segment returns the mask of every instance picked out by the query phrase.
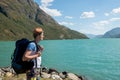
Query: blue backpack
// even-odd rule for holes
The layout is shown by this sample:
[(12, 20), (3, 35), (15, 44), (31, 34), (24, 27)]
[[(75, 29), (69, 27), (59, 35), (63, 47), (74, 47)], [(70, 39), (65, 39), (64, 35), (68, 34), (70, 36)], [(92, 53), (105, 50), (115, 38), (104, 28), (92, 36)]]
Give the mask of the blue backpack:
[(22, 56), (23, 58), (24, 52), (25, 52), (28, 45), (31, 41), (27, 40), (29, 39), (23, 38), (21, 39), (16, 41), (15, 45), (15, 49), (13, 54), (11, 58), (12, 59), (11, 66), (17, 74), (24, 73), (28, 70), (32, 69), (34, 65), (34, 62), (32, 60), (28, 61), (22, 61)]

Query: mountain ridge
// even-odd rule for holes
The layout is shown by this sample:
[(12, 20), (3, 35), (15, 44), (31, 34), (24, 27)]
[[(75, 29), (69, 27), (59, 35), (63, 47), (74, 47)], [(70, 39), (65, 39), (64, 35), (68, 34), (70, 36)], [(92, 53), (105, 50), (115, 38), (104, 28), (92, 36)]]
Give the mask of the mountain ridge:
[(106, 32), (102, 37), (105, 38), (120, 38), (120, 27), (115, 27), (117, 28), (114, 28)]
[(0, 0), (0, 37), (1, 35), (0, 40), (16, 40), (25, 37), (29, 39), (33, 39), (32, 36), (32, 31), (35, 27), (40, 26), (44, 29), (45, 35), (45, 39), (76, 39), (87, 39), (89, 38), (85, 35), (81, 33), (70, 29), (64, 26), (58, 24), (51, 16), (46, 13), (41, 9), (39, 8), (38, 4), (33, 1), (35, 0)]

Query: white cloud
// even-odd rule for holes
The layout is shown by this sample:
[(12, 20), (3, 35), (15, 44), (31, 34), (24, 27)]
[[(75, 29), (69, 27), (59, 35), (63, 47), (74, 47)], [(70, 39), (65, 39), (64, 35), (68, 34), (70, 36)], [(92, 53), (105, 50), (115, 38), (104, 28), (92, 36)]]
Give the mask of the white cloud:
[(120, 8), (115, 8), (117, 9), (113, 9), (112, 12), (114, 14), (120, 14)]
[(103, 29), (99, 30), (101, 29), (96, 29), (91, 28), (87, 29), (80, 29), (79, 32), (86, 34), (92, 34), (99, 35), (105, 33), (105, 31)]
[(74, 18), (70, 16), (65, 16), (65, 18), (70, 19)]
[[(114, 22), (120, 21), (120, 18), (111, 18), (111, 19), (100, 21), (92, 23), (92, 27), (93, 25), (92, 29), (95, 30), (93, 32), (89, 30), (89, 32), (91, 32), (95, 34), (96, 34), (100, 33), (98, 34), (103, 33), (114, 27), (115, 26), (109, 26)], [(96, 32), (97, 31), (99, 32)]]
[(69, 26), (70, 25), (74, 25), (74, 23), (68, 22), (59, 22), (59, 24)]
[(59, 13), (61, 12), (56, 9), (52, 9), (45, 7), (39, 7), (42, 9), (48, 14), (52, 16), (61, 16), (63, 14)]
[(116, 21), (120, 21), (120, 18), (112, 18), (108, 21), (113, 21), (111, 22)]
[(104, 13), (105, 16), (116, 15), (116, 14), (120, 14), (120, 6), (119, 8), (111, 9), (113, 10), (108, 13)]
[(53, 5), (51, 4), (49, 4), (55, 0), (41, 0), (42, 6), (46, 7), (51, 6)]
[(104, 26), (110, 23), (108, 22), (110, 21), (105, 20), (103, 21), (101, 21), (93, 23), (93, 25), (99, 27), (100, 26)]
[(92, 11), (88, 12), (83, 12), (80, 17), (81, 18), (94, 18), (95, 17), (95, 13)]
[(104, 13), (105, 16), (109, 16), (111, 14), (108, 13)]
[(94, 26), (98, 27), (105, 26), (113, 22), (120, 21), (120, 18), (112, 18), (110, 19), (101, 21), (92, 23)]
[(55, 9), (51, 9), (48, 7), (53, 5), (51, 3), (55, 0), (41, 0), (41, 4), (40, 8), (43, 10), (48, 14), (52, 16), (62, 16), (61, 12), (59, 10)]

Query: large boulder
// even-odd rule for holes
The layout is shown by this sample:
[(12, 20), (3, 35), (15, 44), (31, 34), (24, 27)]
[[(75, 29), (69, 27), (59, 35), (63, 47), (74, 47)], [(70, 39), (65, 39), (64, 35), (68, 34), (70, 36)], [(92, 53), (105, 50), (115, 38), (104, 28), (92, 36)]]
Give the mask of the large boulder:
[(50, 74), (43, 72), (41, 74), (42, 79), (43, 78), (50, 78), (52, 76)]
[(72, 73), (68, 73), (67, 75), (68, 79), (73, 80), (83, 80), (81, 79), (76, 75)]

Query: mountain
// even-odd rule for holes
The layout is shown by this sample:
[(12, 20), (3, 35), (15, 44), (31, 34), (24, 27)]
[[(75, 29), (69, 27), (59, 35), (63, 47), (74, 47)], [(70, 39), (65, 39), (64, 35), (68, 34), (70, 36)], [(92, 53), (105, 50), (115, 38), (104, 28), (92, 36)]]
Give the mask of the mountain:
[(92, 39), (95, 38), (96, 35), (92, 34), (85, 34), (88, 38)]
[(102, 38), (103, 35), (99, 35), (91, 34), (85, 34), (88, 38), (92, 39), (97, 38)]
[(120, 38), (120, 27), (117, 27), (107, 32), (103, 35), (103, 38)]
[(101, 35), (97, 35), (93, 38), (102, 38), (103, 35), (102, 34)]
[(87, 36), (83, 34), (76, 31), (70, 29), (64, 26), (58, 24), (50, 15), (46, 14), (43, 10), (39, 8), (38, 4), (33, 1), (35, 0), (0, 0), (0, 40), (14, 40), (19, 39), (25, 37), (27, 37), (29, 39), (33, 39), (32, 36), (32, 32), (33, 28), (38, 27), (36, 26), (40, 26), (44, 29), (45, 35), (45, 39), (84, 39), (88, 38)]

